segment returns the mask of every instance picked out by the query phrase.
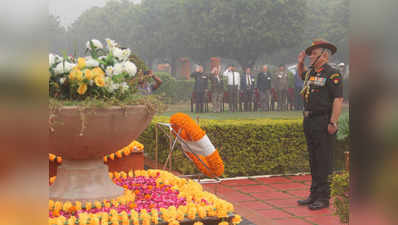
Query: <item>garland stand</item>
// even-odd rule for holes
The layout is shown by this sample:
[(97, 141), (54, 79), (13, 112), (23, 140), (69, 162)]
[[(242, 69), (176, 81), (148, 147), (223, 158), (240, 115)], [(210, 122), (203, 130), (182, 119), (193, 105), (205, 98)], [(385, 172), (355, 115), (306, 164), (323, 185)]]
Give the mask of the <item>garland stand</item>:
[[(184, 140), (180, 135), (181, 130), (176, 131), (171, 125), (170, 123), (157, 122), (155, 126), (155, 133), (156, 137), (155, 142), (155, 162), (157, 167), (159, 162), (158, 154), (159, 150), (158, 145), (159, 141), (159, 130), (168, 137), (169, 141), (169, 151), (168, 156), (162, 168), (164, 170), (166, 170), (168, 164), (168, 171), (172, 171), (172, 162), (173, 152), (176, 147), (177, 141), (182, 145), (183, 145), (192, 153), (194, 157), (196, 157), (205, 168), (209, 169), (208, 167), (200, 158), (190, 147)], [(202, 173), (199, 174), (187, 175), (180, 175), (177, 177), (192, 179), (196, 180), (199, 184), (214, 184), (214, 194), (217, 194), (218, 184), (221, 184), (222, 180), (218, 177), (207, 179), (200, 179), (206, 176)], [(186, 154), (182, 149), (184, 154), (188, 159), (192, 161)], [(199, 121), (199, 118), (196, 119)]]

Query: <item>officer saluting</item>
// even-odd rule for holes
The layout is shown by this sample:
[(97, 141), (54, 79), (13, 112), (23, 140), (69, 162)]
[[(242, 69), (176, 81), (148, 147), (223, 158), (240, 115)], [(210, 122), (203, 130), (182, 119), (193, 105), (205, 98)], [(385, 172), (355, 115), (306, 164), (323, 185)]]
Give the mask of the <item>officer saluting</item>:
[[(298, 201), (298, 205), (308, 205), (309, 209), (314, 210), (325, 208), (329, 206), (330, 192), (330, 185), (327, 177), (332, 173), (332, 161), (337, 129), (337, 122), (341, 112), (343, 97), (343, 92), (342, 77), (338, 70), (331, 67), (328, 63), (329, 57), (335, 53), (337, 49), (334, 45), (322, 39), (318, 39), (313, 41), (312, 45), (298, 55), (298, 73), (304, 81), (304, 86), (301, 92), (304, 98), (304, 118), (303, 125), (309, 153), (312, 181), (310, 191), (310, 195), (307, 199)], [(304, 61), (307, 54), (310, 60), (310, 67), (307, 69), (304, 65)]]

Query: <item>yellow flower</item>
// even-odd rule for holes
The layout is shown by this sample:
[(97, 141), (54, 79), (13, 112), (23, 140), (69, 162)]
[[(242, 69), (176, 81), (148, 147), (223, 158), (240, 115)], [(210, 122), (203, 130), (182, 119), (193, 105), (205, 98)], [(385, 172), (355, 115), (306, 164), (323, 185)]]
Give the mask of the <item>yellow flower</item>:
[(79, 57), (78, 60), (78, 67), (79, 69), (83, 69), (86, 65), (86, 60), (83, 58)]
[(91, 70), (93, 74), (94, 79), (96, 77), (103, 77), (105, 74), (103, 70), (101, 68), (97, 67)]
[(152, 209), (151, 212), (151, 216), (152, 214), (151, 219), (154, 224), (158, 224), (158, 211), (156, 209)]
[(198, 206), (198, 213), (199, 217), (203, 219), (204, 218), (207, 216), (207, 212), (205, 207), (200, 206), (199, 208)]
[(70, 72), (69, 77), (70, 80), (75, 80), (82, 81), (83, 79), (83, 75), (82, 71), (81, 71), (78, 69), (74, 69)]
[(82, 208), (82, 203), (80, 201), (76, 201), (75, 204), (76, 211), (77, 210), (81, 210)]
[(94, 73), (90, 70), (89, 69), (85, 71), (85, 77), (89, 80), (95, 79), (94, 78)]
[(96, 77), (95, 78), (95, 82), (98, 87), (104, 87), (105, 86), (105, 82), (103, 77), (102, 76), (98, 76)]
[(84, 95), (86, 93), (87, 89), (87, 85), (85, 83), (81, 83), (79, 86), (78, 90), (77, 88), (77, 93), (81, 95)]
[(99, 225), (99, 218), (98, 217), (94, 217), (90, 219), (90, 225)]
[(179, 221), (175, 220), (173, 220), (169, 222), (168, 225), (180, 225)]
[(54, 205), (54, 211), (60, 211), (62, 208), (62, 203), (60, 201), (56, 201)]
[(92, 203), (90, 202), (86, 202), (85, 205), (86, 210), (90, 210), (92, 207)]
[(69, 74), (69, 79), (71, 80), (75, 80), (76, 79), (76, 75), (78, 71), (79, 70), (74, 68)]
[(67, 221), (68, 221), (68, 224), (75, 224), (76, 220), (77, 220), (75, 216), (71, 216)]
[(119, 202), (115, 200), (112, 200), (111, 202), (113, 206), (118, 207), (119, 206)]
[(119, 222), (118, 218), (115, 217), (111, 219), (112, 225), (119, 225)]
[(128, 215), (125, 211), (120, 214), (118, 215), (120, 216), (122, 221), (122, 225), (129, 225), (129, 220)]
[(49, 200), (49, 210), (52, 210), (54, 206), (54, 201), (53, 200)]
[(86, 213), (82, 213), (80, 214), (79, 215), (79, 225), (86, 225), (88, 221), (88, 215)]
[(108, 225), (109, 223), (109, 215), (108, 214), (104, 212), (103, 214), (102, 212), (101, 219), (101, 224), (104, 225)]
[(226, 218), (227, 216), (227, 211), (223, 208), (217, 208), (217, 217), (220, 218)]
[(69, 201), (68, 201), (64, 203), (63, 206), (63, 211), (67, 212), (70, 210), (68, 209), (72, 207), (72, 203)]
[(229, 225), (229, 223), (225, 221), (221, 222), (217, 225)]
[(63, 216), (61, 216), (57, 218), (57, 225), (60, 224), (64, 224), (66, 222), (66, 218)]
[(192, 225), (203, 225), (203, 223), (199, 221), (197, 222), (196, 222)]
[(170, 220), (175, 220), (177, 217), (177, 211), (176, 207), (172, 206), (167, 209), (168, 217)]
[(197, 211), (195, 207), (190, 207), (188, 210), (187, 217), (192, 220), (195, 219), (196, 215), (196, 211)]
[(232, 220), (232, 223), (235, 224), (239, 224), (242, 220), (240, 216), (239, 215), (235, 215)]

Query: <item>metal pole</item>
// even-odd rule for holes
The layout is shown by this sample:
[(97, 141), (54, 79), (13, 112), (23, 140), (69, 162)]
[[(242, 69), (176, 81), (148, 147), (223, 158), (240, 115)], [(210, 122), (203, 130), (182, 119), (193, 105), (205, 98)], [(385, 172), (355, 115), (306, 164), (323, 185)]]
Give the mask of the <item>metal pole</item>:
[(156, 124), (155, 127), (155, 160), (156, 166), (155, 164), (156, 169), (159, 169), (158, 162), (159, 164), (158, 159), (158, 144), (159, 146), (158, 138), (159, 134), (158, 136), (158, 126), (160, 125)]
[(172, 132), (170, 129), (169, 142), (169, 149), (170, 153), (169, 158), (169, 171), (173, 170), (172, 169), (172, 153), (173, 143), (172, 136)]

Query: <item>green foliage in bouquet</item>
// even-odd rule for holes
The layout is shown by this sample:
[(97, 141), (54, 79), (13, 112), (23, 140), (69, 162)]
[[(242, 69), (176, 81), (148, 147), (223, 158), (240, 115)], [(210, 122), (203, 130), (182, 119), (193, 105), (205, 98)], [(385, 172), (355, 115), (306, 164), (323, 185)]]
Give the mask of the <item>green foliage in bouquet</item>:
[(349, 173), (345, 171), (346, 172), (344, 172), (340, 174), (334, 174), (331, 178), (331, 197), (332, 197), (334, 201), (333, 202), (335, 209), (336, 209), (335, 214), (339, 216), (341, 222), (343, 223), (347, 223), (349, 222), (350, 192), (350, 178)]

